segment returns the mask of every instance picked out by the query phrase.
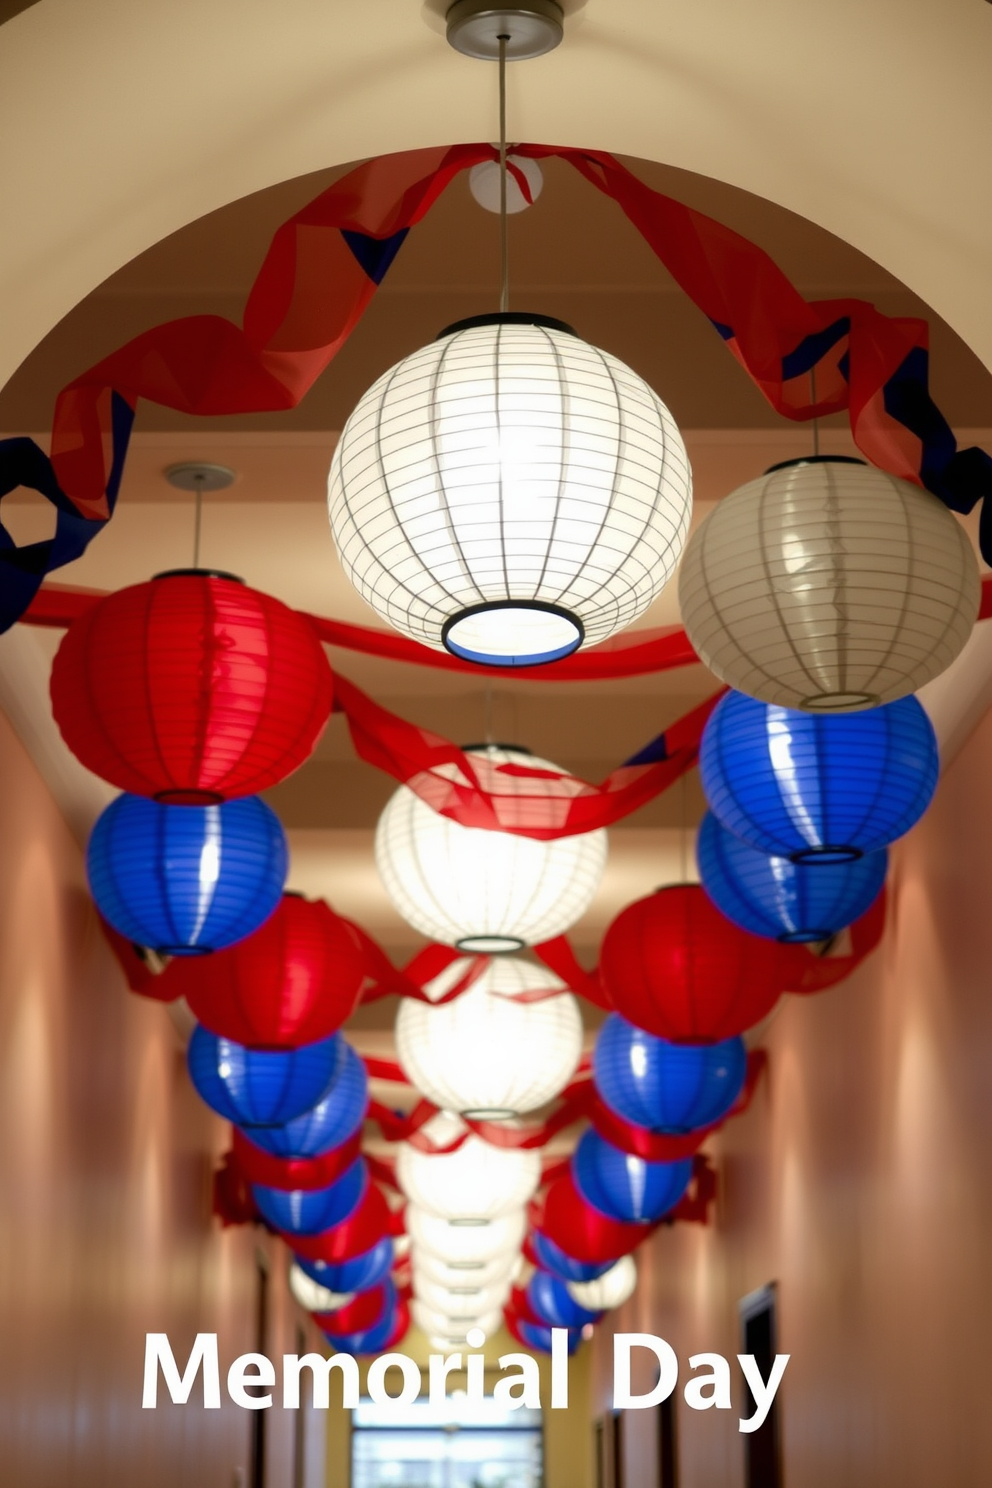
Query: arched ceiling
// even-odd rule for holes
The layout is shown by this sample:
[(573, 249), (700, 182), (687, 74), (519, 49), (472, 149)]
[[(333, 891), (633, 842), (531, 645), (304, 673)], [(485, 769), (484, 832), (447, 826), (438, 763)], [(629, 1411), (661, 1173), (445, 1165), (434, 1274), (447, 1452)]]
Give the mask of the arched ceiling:
[[(438, 4), (416, 0), (209, 0), (39, 0), (6, 23), (0, 33), (0, 130), (7, 145), (0, 166), (6, 226), (0, 244), (0, 294), (5, 309), (0, 381), (5, 380), (47, 331), (96, 285), (152, 243), (228, 201), (330, 164), (402, 148), (492, 136), (494, 108), (482, 66), (452, 54), (439, 34)], [(510, 118), (518, 137), (603, 148), (675, 165), (734, 184), (798, 212), (859, 248), (912, 288), (992, 366), (992, 199), (984, 183), (992, 126), (986, 103), (992, 8), (980, 0), (713, 0), (588, 0), (571, 19), (565, 42), (554, 55), (510, 70)]]

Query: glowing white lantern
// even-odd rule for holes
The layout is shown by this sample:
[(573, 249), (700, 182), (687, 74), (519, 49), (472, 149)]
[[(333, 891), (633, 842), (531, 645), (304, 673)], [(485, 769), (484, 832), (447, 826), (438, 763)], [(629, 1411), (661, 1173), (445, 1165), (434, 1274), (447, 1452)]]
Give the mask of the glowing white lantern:
[[(429, 1154), (407, 1144), (401, 1145), (397, 1159), (396, 1175), (401, 1188), (411, 1202), (456, 1224), (490, 1219), (525, 1205), (541, 1181), (541, 1158), (537, 1151), (495, 1147), (473, 1134), (451, 1153)], [(425, 1130), (439, 1146), (464, 1127), (452, 1116), (444, 1116), (429, 1123)]]
[(523, 1258), (517, 1253), (501, 1254), (491, 1260), (449, 1261), (418, 1246), (411, 1248), (411, 1261), (413, 1274), (430, 1279), (448, 1287), (456, 1286), (463, 1282), (469, 1282), (483, 1286), (496, 1285), (515, 1281), (523, 1265)]
[[(393, 795), (379, 818), (375, 840), (375, 863), (389, 898), (406, 921), (429, 938), (473, 952), (507, 952), (551, 939), (567, 930), (589, 907), (602, 878), (607, 852), (607, 833), (601, 830), (545, 842), (507, 832), (467, 828), (436, 813), (405, 785)], [(477, 746), (470, 751), (486, 769), (486, 783), (500, 793), (505, 819), (526, 821), (535, 793), (564, 804), (577, 793), (574, 779), (558, 767), (517, 748)], [(520, 763), (545, 773), (540, 782), (498, 773), (497, 766)]]
[(441, 1109), (487, 1119), (503, 1119), (539, 1108), (561, 1091), (574, 1074), (582, 1053), (582, 1023), (576, 1000), (565, 990), (537, 1001), (515, 1001), (513, 994), (558, 990), (564, 985), (550, 971), (515, 958), (499, 958), (473, 985), (452, 1001), (436, 1007), (410, 999), (402, 1000), (396, 1019), (396, 1054), (405, 1074), (414, 1087)]
[(636, 1261), (628, 1255), (623, 1257), (599, 1278), (584, 1283), (566, 1282), (567, 1289), (575, 1301), (582, 1307), (593, 1312), (607, 1311), (621, 1306), (635, 1291), (637, 1280)]
[(303, 1309), (309, 1312), (329, 1312), (345, 1306), (353, 1300), (354, 1294), (342, 1294), (336, 1293), (316, 1282), (295, 1262), (290, 1265), (289, 1276), (289, 1286), (292, 1296)]
[(922, 489), (858, 461), (827, 457), (785, 463), (725, 497), (692, 537), (680, 571), (679, 598), (685, 630), (700, 657), (722, 681), (767, 703), (818, 711), (847, 711), (875, 706), (907, 695), (944, 670), (962, 649), (976, 619), (980, 595), (978, 566), (965, 532), (942, 502)]
[(476, 1262), (488, 1262), (500, 1257), (510, 1263), (520, 1249), (526, 1230), (526, 1216), (522, 1209), (479, 1224), (458, 1225), (409, 1204), (405, 1212), (405, 1224), (415, 1249), (428, 1252), (444, 1260), (450, 1265), (469, 1265)]
[(685, 447), (669, 412), (646, 383), (616, 358), (582, 341), (565, 324), (533, 315), (501, 314), (460, 322), (389, 370), (366, 392), (346, 422), (334, 455), (329, 478), (329, 517), (342, 567), (364, 600), (397, 630), (433, 648), (486, 664), (527, 665), (559, 659), (582, 645), (601, 641), (635, 620), (669, 581), (684, 546), (691, 509), (691, 478)]
[(414, 1298), (411, 1304), (411, 1315), (415, 1324), (428, 1334), (443, 1338), (446, 1345), (452, 1347), (465, 1346), (469, 1329), (478, 1328), (488, 1337), (497, 1332), (502, 1323), (502, 1310), (497, 1308), (483, 1313), (474, 1313), (468, 1310), (451, 1314), (441, 1312)]
[(413, 1275), (413, 1292), (418, 1299), (437, 1311), (451, 1315), (473, 1312), (478, 1315), (494, 1309), (501, 1309), (509, 1295), (511, 1284), (508, 1279), (498, 1284), (483, 1287), (466, 1278), (461, 1285), (446, 1287), (415, 1271)]

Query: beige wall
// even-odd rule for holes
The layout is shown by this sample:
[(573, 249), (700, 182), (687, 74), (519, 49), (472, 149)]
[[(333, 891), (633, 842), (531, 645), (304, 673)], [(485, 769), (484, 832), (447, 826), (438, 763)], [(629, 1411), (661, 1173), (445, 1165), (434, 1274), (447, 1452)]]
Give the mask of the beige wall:
[[(86, 889), (80, 852), (8, 722), (0, 715), (0, 1442), (0, 1482), (18, 1488), (238, 1488), (237, 1468), (247, 1468), (249, 1416), (228, 1402), (219, 1413), (164, 1404), (156, 1412), (140, 1410), (145, 1331), (167, 1331), (182, 1360), (197, 1331), (218, 1331), (222, 1371), (237, 1354), (255, 1348), (256, 1244), (271, 1260), (269, 1353), (293, 1350), (300, 1318), (285, 1291), (283, 1249), (246, 1230), (222, 1232), (210, 1216), (211, 1171), (226, 1131), (197, 1100), (185, 1072), (183, 1049), (164, 1008), (129, 995), (98, 928)], [(277, 1410), (268, 1412), (270, 1488), (291, 1488), (294, 1418)], [(323, 1441), (312, 1436), (310, 1488), (322, 1482)]]
[[(640, 1292), (618, 1317), (617, 1328), (661, 1333), (684, 1358), (698, 1350), (738, 1351), (737, 1299), (772, 1279), (780, 1284), (780, 1350), (793, 1354), (782, 1388), (785, 1476), (789, 1488), (919, 1488), (937, 1483), (974, 1488), (992, 1481), (992, 1413), (988, 1408), (992, 1330), (992, 1172), (992, 998), (989, 980), (992, 812), (992, 716), (987, 716), (941, 782), (936, 802), (920, 826), (894, 853), (890, 918), (884, 947), (847, 985), (812, 1000), (787, 999), (769, 1032), (770, 1078), (750, 1114), (731, 1124), (716, 1147), (722, 1184), (717, 1224), (708, 1230), (684, 1225), (660, 1234), (643, 1254)], [(743, 1481), (738, 1412), (695, 1414), (680, 1402), (682, 1488), (736, 1488)], [(648, 1412), (626, 1416), (627, 1488), (656, 1488)], [(596, 1345), (596, 1408), (606, 1401), (611, 1345), (605, 1329)]]

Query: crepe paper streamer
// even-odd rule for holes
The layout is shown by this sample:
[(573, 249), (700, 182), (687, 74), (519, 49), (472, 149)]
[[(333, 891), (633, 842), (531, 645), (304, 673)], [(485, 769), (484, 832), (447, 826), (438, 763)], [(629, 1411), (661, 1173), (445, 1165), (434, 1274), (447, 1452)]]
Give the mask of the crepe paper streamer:
[(324, 1188), (336, 1181), (359, 1155), (362, 1134), (360, 1125), (341, 1145), (312, 1158), (279, 1158), (261, 1148), (237, 1126), (232, 1129), (232, 1149), (228, 1155), (248, 1182), (264, 1184), (272, 1188), (288, 1190), (314, 1190)]

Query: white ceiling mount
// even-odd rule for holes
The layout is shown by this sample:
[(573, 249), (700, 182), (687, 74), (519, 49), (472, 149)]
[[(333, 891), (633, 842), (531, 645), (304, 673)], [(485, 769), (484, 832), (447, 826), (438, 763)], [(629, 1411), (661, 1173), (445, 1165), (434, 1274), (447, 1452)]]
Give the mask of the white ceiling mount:
[(481, 60), (497, 60), (499, 56), (499, 37), (508, 36), (506, 55), (508, 60), (526, 60), (544, 55), (558, 46), (563, 38), (563, 10), (557, 0), (530, 0), (518, 5), (494, 5), (491, 0), (456, 0), (446, 14), (447, 39), (450, 45), (463, 54)]
[(182, 462), (168, 466), (164, 472), (167, 481), (175, 488), (192, 492), (213, 492), (228, 488), (237, 478), (237, 471), (220, 463), (198, 462)]

